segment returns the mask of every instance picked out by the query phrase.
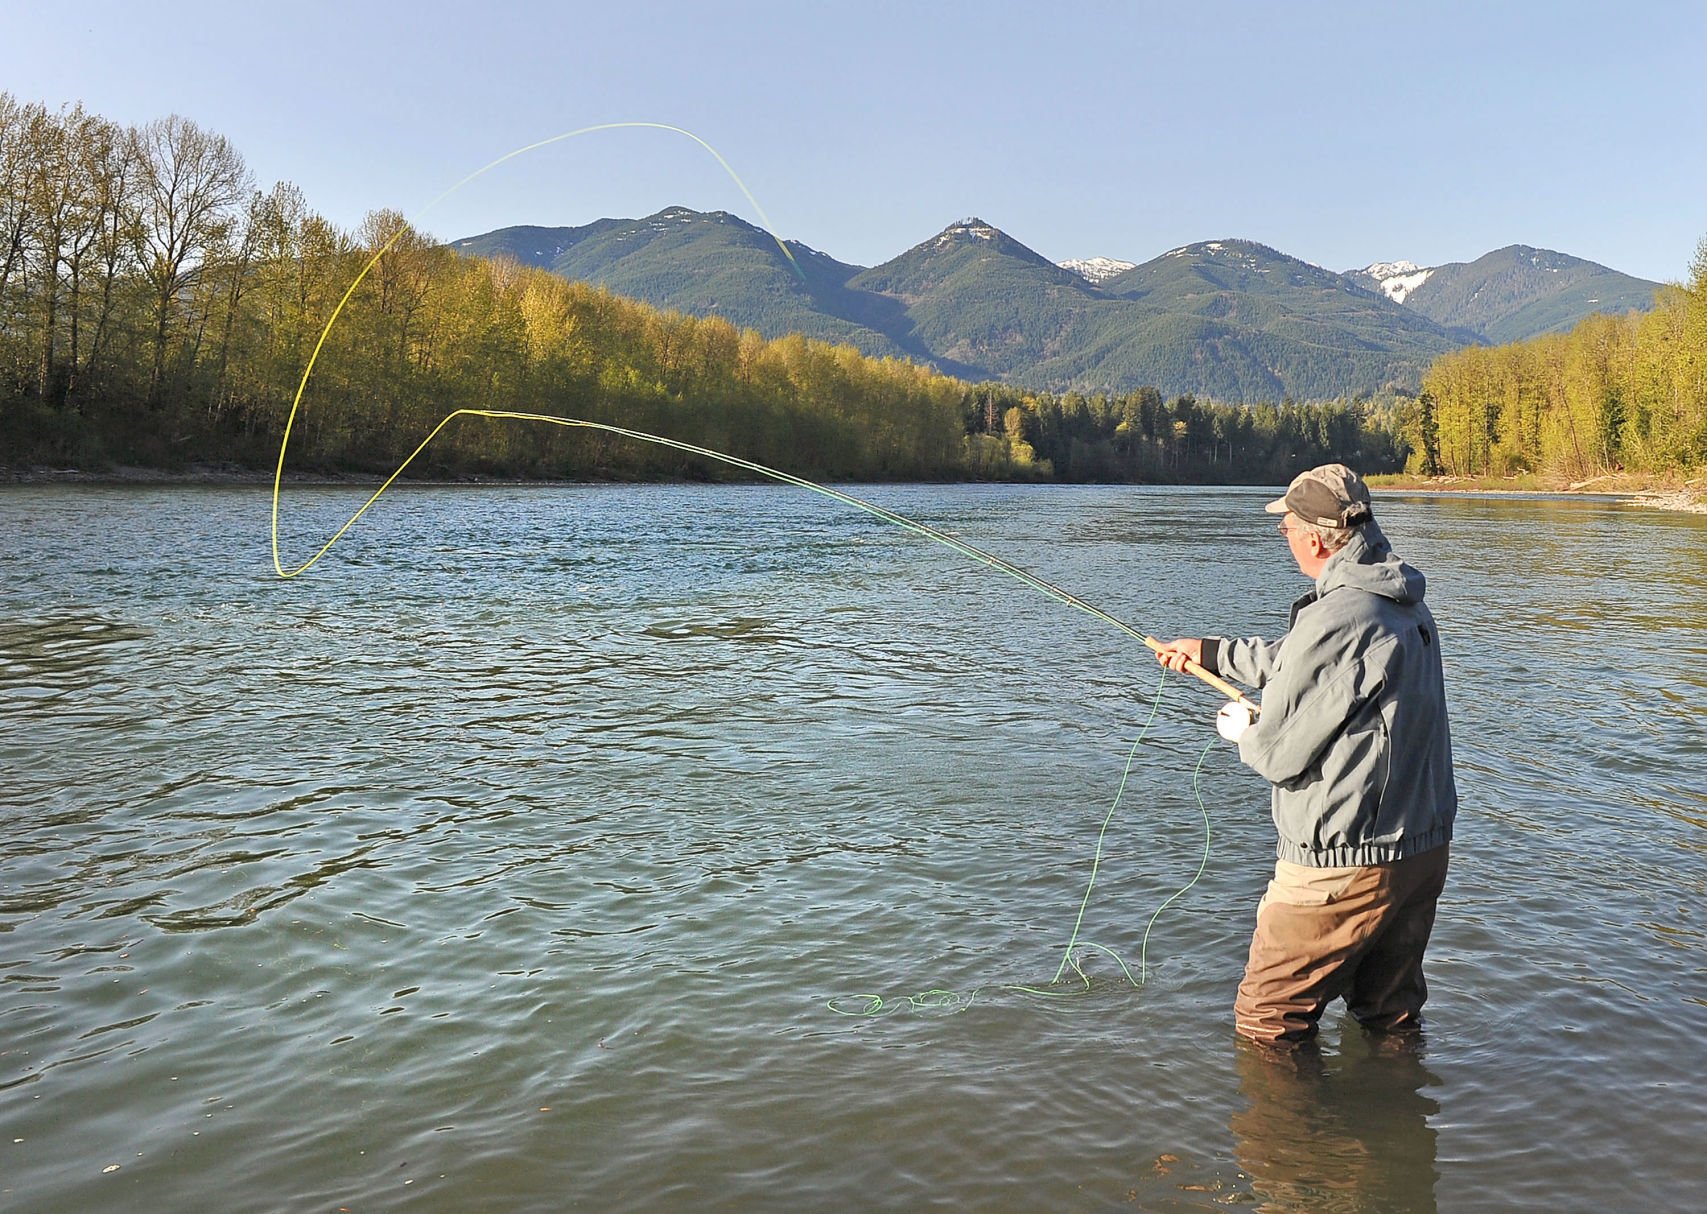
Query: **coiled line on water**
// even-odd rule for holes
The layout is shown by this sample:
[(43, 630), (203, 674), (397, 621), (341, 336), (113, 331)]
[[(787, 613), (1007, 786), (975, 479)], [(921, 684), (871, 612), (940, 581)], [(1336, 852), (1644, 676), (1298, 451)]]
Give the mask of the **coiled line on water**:
[[(991, 987), (979, 987), (963, 994), (938, 987), (905, 997), (887, 999), (871, 992), (832, 997), (826, 1004), (830, 1011), (848, 1017), (871, 1017), (904, 1003), (916, 1010), (947, 1011), (951, 1014), (967, 1011), (984, 990), (993, 989), (1049, 998), (1060, 998), (1081, 995), (1091, 990), (1091, 980), (1081, 964), (1081, 950), (1094, 950), (1113, 958), (1125, 981), (1134, 989), (1142, 989), (1148, 981), (1148, 940), (1160, 914), (1194, 887), (1206, 871), (1211, 847), (1211, 822), (1200, 788), (1202, 767), (1215, 742), (1213, 737), (1200, 753), (1193, 770), (1192, 789), (1203, 823), (1203, 846), (1198, 866), (1191, 878), (1153, 911), (1142, 934), (1137, 977), (1118, 952), (1100, 943), (1080, 940), (1080, 933), (1102, 863), (1108, 831), (1121, 804), (1136, 755), (1145, 742), (1158, 712), (1166, 680), (1165, 669), (1147, 718), (1127, 756), (1117, 790), (1100, 826), (1094, 850), (1091, 871), (1074, 925), (1057, 970), (1048, 988), (1019, 984), (1001, 984)], [(1064, 975), (1070, 967), (1080, 982), (1065, 990), (1059, 989)]]

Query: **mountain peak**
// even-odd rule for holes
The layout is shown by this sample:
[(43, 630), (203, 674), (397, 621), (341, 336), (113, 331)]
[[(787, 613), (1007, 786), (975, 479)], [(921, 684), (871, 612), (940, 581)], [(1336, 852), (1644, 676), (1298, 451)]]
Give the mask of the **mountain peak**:
[(1005, 235), (998, 229), (975, 216), (960, 220), (948, 226), (934, 238), (934, 244), (941, 245), (969, 240), (997, 241)]
[(1014, 259), (1040, 267), (1045, 267), (1062, 281), (1083, 285), (1083, 281), (986, 221), (974, 216), (960, 220), (877, 269), (884, 270), (898, 265), (938, 263), (959, 264), (969, 256), (976, 260), (988, 253), (1006, 259)]
[(1562, 270), (1572, 270), (1581, 267), (1604, 269), (1591, 262), (1552, 250), (1536, 248), (1531, 246), (1516, 244), (1497, 250), (1482, 259), (1505, 257), (1516, 263), (1525, 263), (1538, 270), (1556, 273)]
[(1226, 238), (1218, 240), (1196, 242), (1173, 249), (1162, 255), (1163, 258), (1182, 258), (1190, 260), (1265, 272), (1267, 267), (1286, 265), (1327, 273), (1323, 268), (1258, 242), (1245, 239)]
[(1426, 268), (1408, 260), (1400, 260), (1388, 262), (1375, 262), (1363, 268), (1361, 272), (1368, 274), (1379, 279), (1400, 275), (1415, 273)]
[(1164, 256), (1228, 257), (1247, 256), (1256, 251), (1274, 254), (1275, 251), (1255, 242), (1236, 239), (1195, 242), (1169, 251)]
[(687, 224), (706, 221), (718, 223), (732, 223), (745, 227), (755, 226), (725, 210), (702, 212), (680, 205), (673, 205), (654, 213), (639, 222), (652, 224), (656, 228), (670, 223)]

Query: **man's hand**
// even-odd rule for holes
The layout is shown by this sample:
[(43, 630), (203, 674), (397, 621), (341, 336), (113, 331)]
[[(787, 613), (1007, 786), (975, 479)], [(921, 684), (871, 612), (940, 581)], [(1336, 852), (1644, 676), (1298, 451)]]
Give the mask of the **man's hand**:
[(1184, 671), (1187, 662), (1201, 664), (1202, 654), (1202, 640), (1194, 638), (1180, 638), (1162, 644), (1156, 652), (1157, 660), (1169, 669), (1175, 671)]

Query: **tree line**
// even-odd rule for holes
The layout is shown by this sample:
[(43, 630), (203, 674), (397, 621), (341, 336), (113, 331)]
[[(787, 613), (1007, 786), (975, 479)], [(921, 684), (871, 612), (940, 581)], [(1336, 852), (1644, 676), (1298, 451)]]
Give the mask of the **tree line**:
[(1403, 410), (1400, 425), (1410, 452), (1408, 470), (1425, 475), (1494, 476), (1535, 473), (1580, 480), (1615, 472), (1668, 473), (1707, 465), (1707, 240), (1703, 240), (1692, 263), (1690, 283), (1661, 288), (1652, 312), (1590, 316), (1569, 331), (1496, 347), (1471, 347), (1440, 357), (1423, 377), (1421, 394)]
[(1241, 405), (1201, 401), (1185, 394), (1168, 403), (1154, 387), (1118, 396), (1035, 393), (1004, 384), (969, 385), (965, 393), (970, 471), (1009, 477), (1028, 475), (1075, 481), (1248, 484), (1286, 482), (1298, 471), (1322, 462), (1343, 462), (1371, 472), (1396, 471), (1408, 454), (1401, 434), (1397, 402), (1340, 399), (1326, 402)]
[[(1374, 472), (1399, 468), (1407, 451), (1394, 410), (1358, 401), (1237, 407), (1143, 390), (1121, 396), (1044, 393), (953, 379), (921, 366), (795, 335), (770, 340), (721, 320), (666, 312), (511, 262), (464, 258), (382, 209), (346, 232), (314, 211), (300, 189), (284, 182), (262, 191), (229, 141), (178, 115), (127, 128), (73, 106), (52, 110), (0, 93), (0, 465), (138, 465), (166, 469), (201, 462), (270, 469), (306, 363), (345, 292), (373, 261), (322, 349), (292, 432), (290, 467), (303, 471), (389, 473), (445, 414), (464, 407), (565, 415), (653, 432), (815, 478), (1275, 482), (1312, 463), (1339, 458)], [(721, 465), (599, 432), (464, 417), (413, 467), (420, 475), (619, 479), (726, 476)]]

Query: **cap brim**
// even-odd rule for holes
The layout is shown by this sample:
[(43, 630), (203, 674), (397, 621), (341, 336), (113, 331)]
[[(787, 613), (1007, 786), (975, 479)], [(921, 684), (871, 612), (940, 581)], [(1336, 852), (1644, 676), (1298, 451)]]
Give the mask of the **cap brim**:
[(1285, 513), (1289, 510), (1284, 496), (1269, 502), (1265, 507), (1265, 511), (1272, 514), (1278, 514)]

